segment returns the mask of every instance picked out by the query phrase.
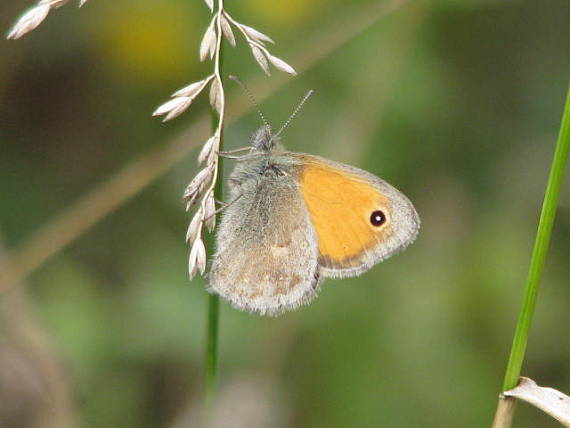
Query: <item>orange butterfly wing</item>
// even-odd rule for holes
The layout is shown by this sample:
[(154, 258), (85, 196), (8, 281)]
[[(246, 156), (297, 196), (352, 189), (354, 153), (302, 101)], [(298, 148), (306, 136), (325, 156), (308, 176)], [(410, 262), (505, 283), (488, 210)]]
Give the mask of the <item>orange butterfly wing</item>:
[[(300, 189), (317, 235), (319, 251), (319, 263), (322, 273), (326, 276), (338, 277), (357, 275), (403, 248), (413, 241), (419, 227), (419, 219), (411, 203), (397, 190), (379, 178), (359, 169), (313, 156), (307, 155), (297, 155), (303, 160), (298, 179)], [(387, 219), (382, 225), (374, 225), (370, 217), (379, 210)]]

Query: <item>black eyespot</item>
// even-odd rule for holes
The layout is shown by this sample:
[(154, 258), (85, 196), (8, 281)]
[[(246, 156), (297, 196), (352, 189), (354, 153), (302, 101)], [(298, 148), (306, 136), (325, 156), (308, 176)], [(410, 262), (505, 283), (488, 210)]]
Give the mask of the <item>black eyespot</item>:
[(386, 222), (386, 217), (385, 215), (382, 211), (378, 210), (376, 211), (375, 211), (371, 214), (370, 221), (372, 225), (378, 227), (382, 225)]

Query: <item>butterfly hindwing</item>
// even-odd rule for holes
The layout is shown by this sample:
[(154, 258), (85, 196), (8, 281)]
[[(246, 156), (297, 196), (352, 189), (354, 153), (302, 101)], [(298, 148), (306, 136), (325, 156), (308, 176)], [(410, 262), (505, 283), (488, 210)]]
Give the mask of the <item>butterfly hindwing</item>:
[[(311, 300), (318, 291), (319, 283), (316, 236), (306, 208), (293, 177), (265, 174), (262, 180), (247, 180), (234, 193), (240, 197), (224, 210), (217, 237), (217, 247), (211, 270), (209, 284), (210, 290), (222, 296), (239, 309), (262, 314), (276, 315), (286, 310), (291, 310)], [(234, 175), (239, 183), (240, 177), (251, 177), (250, 173), (238, 170)]]

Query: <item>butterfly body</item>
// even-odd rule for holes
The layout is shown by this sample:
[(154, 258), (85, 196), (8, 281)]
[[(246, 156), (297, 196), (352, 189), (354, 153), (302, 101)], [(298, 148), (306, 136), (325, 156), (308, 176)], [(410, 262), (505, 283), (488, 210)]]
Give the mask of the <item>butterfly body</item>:
[(209, 279), (209, 290), (222, 296), (236, 308), (265, 315), (276, 315), (309, 302), (317, 295), (324, 277), (338, 278), (358, 275), (405, 247), (415, 239), (419, 226), (419, 217), (409, 200), (397, 190), (379, 178), (363, 170), (315, 156), (287, 151), (272, 137), (268, 128), (263, 127), (253, 136), (251, 153), (238, 162), (229, 180), (232, 203), (223, 211), (216, 242), (216, 248)]

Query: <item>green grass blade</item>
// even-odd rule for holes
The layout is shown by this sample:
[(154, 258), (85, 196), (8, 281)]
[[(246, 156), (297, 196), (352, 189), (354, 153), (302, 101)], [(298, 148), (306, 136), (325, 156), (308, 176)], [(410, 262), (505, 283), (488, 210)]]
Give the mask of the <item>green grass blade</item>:
[(518, 384), (524, 357), (536, 301), (538, 288), (543, 272), (561, 187), (570, 145), (570, 87), (569, 87), (562, 119), (560, 131), (546, 190), (536, 237), (531, 259), (522, 305), (518, 320), (512, 345), (503, 385), (503, 391), (512, 389)]

